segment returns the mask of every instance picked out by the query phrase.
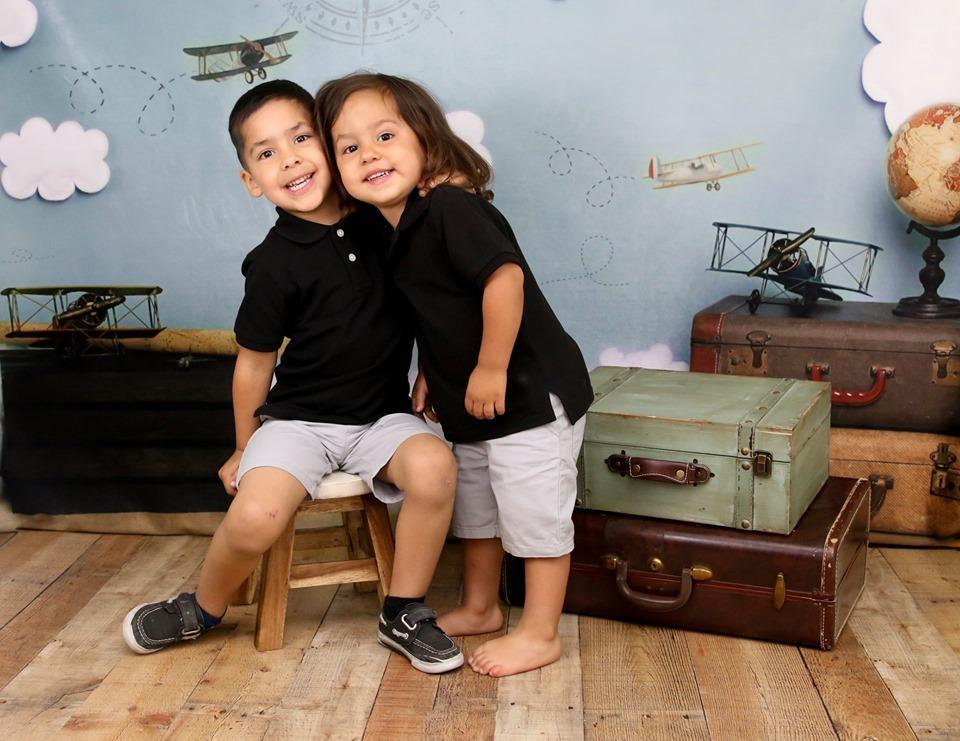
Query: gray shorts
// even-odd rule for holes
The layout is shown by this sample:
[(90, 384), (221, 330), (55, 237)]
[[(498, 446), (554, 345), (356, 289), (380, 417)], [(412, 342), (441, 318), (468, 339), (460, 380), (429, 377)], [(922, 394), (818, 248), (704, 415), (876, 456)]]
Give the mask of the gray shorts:
[(395, 413), (383, 417), (371, 424), (351, 425), (265, 418), (261, 426), (250, 439), (242, 455), (237, 478), (238, 484), (246, 472), (258, 467), (273, 467), (287, 472), (299, 480), (311, 498), (315, 498), (320, 481), (326, 475), (338, 469), (356, 475), (365, 481), (378, 499), (387, 503), (399, 501), (404, 496), (396, 487), (376, 477), (404, 441), (418, 434), (435, 434), (420, 418), (408, 413)]
[(458, 483), (451, 532), (461, 538), (501, 538), (505, 552), (521, 557), (558, 557), (573, 550), (572, 513), (576, 498), (577, 460), (582, 443), (585, 421), (582, 417), (572, 426), (558, 398), (550, 394), (556, 420), (545, 425), (488, 441), (454, 444), (453, 449), (458, 465)]

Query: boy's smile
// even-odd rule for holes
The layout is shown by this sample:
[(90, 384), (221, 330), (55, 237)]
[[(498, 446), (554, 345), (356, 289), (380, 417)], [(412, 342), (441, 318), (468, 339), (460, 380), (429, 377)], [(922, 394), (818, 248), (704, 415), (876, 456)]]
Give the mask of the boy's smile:
[(408, 196), (419, 184), (424, 169), (425, 154), (416, 134), (402, 118), (391, 96), (371, 89), (356, 92), (348, 97), (331, 130), (337, 162), (345, 188), (353, 197), (377, 207), (395, 228), (401, 216)]
[(340, 203), (335, 191), (331, 188), (332, 180), (320, 138), (315, 132), (311, 114), (298, 102), (288, 99), (275, 99), (267, 102), (247, 119), (241, 126), (243, 140), (245, 168), (240, 177), (253, 197), (263, 196), (286, 211), (306, 220), (327, 224), (335, 223), (340, 217)]

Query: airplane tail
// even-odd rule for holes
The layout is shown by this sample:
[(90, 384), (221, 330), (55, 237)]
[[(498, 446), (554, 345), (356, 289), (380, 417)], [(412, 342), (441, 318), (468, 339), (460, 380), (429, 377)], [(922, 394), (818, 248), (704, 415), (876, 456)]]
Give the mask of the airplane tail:
[(651, 179), (657, 179), (659, 172), (659, 165), (658, 160), (656, 156), (651, 157), (648, 167), (648, 173), (647, 177)]

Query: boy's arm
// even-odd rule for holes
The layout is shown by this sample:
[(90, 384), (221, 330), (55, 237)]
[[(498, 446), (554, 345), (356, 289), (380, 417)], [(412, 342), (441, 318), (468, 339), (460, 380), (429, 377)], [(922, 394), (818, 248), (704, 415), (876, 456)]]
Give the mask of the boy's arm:
[(507, 370), (522, 318), (524, 294), (524, 273), (518, 263), (508, 262), (496, 269), (485, 282), (482, 302), (483, 334), (477, 364), (468, 382), (465, 404), (466, 411), (477, 419), (493, 419), (496, 415), (505, 413), (505, 396), (507, 381)]
[(265, 352), (254, 351), (240, 346), (233, 376), (232, 389), (236, 446), (235, 451), (219, 470), (218, 474), (227, 493), (231, 495), (237, 493), (236, 476), (242, 454), (250, 438), (260, 425), (259, 419), (254, 416), (255, 411), (265, 402), (271, 383), (277, 359), (277, 351)]

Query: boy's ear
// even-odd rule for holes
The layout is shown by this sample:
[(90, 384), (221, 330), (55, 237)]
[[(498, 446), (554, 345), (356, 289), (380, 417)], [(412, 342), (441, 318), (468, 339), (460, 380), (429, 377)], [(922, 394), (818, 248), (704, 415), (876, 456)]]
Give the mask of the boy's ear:
[(241, 179), (251, 196), (257, 198), (261, 197), (263, 195), (263, 191), (256, 182), (251, 174), (247, 170), (243, 169), (240, 174)]

